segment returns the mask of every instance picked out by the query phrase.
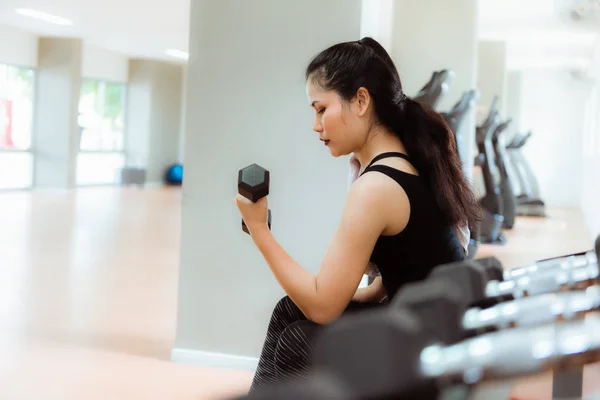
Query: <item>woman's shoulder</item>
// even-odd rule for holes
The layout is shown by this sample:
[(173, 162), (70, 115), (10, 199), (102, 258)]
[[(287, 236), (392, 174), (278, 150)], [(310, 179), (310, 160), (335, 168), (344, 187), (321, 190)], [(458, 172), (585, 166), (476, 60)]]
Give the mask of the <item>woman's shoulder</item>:
[(407, 194), (402, 186), (385, 174), (377, 173), (366, 173), (354, 182), (351, 187), (348, 196), (350, 202), (360, 202), (363, 207), (369, 207), (369, 213), (373, 218), (385, 221), (386, 228), (385, 229), (386, 233), (390, 231), (399, 231), (406, 225), (410, 211), (410, 202)]

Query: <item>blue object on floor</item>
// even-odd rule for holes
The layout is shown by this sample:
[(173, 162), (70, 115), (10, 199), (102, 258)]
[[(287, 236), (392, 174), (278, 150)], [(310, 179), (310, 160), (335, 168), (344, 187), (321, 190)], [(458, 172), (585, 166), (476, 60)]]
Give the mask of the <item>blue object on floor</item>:
[(183, 177), (183, 166), (180, 164), (173, 164), (173, 165), (169, 167), (167, 171), (166, 178), (167, 183), (171, 184), (172, 185), (181, 185)]

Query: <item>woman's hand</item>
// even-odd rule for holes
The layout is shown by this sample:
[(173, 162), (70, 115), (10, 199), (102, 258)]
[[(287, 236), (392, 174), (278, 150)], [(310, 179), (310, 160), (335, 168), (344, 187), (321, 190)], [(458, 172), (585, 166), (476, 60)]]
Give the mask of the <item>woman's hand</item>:
[(252, 234), (253, 230), (259, 229), (265, 227), (268, 229), (268, 205), (267, 196), (260, 199), (255, 203), (240, 194), (237, 194), (234, 200), (234, 202), (238, 208), (242, 217), (250, 233)]

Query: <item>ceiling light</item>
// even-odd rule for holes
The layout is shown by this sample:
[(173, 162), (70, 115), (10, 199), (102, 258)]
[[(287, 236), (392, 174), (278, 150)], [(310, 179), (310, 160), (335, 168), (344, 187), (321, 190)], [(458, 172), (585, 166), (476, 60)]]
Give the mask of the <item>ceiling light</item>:
[(54, 24), (66, 26), (73, 25), (72, 21), (68, 19), (38, 11), (31, 9), (17, 9), (16, 12), (21, 15), (33, 18)]
[(188, 60), (189, 56), (189, 53), (181, 50), (171, 49), (168, 50), (164, 52), (171, 57), (173, 57), (181, 59)]

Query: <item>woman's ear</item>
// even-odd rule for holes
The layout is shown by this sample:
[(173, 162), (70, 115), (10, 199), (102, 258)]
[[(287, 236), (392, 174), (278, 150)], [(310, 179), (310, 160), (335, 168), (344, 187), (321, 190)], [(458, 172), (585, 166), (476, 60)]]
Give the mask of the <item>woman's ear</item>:
[(367, 112), (371, 103), (371, 98), (370, 94), (366, 88), (360, 87), (357, 92), (356, 97), (356, 102), (358, 109), (358, 114), (360, 117), (365, 116)]

